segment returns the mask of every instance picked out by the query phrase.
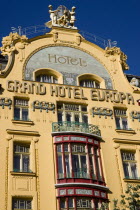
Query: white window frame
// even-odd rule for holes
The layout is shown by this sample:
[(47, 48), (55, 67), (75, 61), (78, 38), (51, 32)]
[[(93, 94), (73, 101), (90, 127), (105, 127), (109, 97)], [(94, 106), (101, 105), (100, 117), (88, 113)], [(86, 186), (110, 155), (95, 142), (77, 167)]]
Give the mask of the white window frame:
[[(14, 119), (16, 120), (29, 121), (29, 100), (28, 99), (16, 98), (14, 99)], [(16, 110), (15, 109), (19, 109), (19, 119), (16, 119), (15, 114), (16, 114)], [(27, 119), (24, 119), (23, 112), (23, 110), (26, 110), (27, 112)]]

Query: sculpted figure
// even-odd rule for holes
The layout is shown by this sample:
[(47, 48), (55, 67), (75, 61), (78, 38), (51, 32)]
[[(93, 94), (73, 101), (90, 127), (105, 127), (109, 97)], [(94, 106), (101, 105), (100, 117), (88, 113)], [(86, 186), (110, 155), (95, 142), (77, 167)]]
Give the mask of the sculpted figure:
[(139, 80), (134, 77), (133, 77), (130, 82), (130, 84), (134, 86), (139, 87)]
[(48, 6), (49, 10), (50, 16), (51, 21), (48, 21), (46, 24), (50, 29), (52, 26), (57, 24), (57, 22), (58, 10), (51, 10), (53, 9), (52, 5), (50, 5)]
[(70, 24), (73, 28), (74, 27), (74, 23), (76, 20), (75, 15), (75, 11), (76, 7), (73, 6), (71, 11), (70, 12), (71, 17), (70, 18)]

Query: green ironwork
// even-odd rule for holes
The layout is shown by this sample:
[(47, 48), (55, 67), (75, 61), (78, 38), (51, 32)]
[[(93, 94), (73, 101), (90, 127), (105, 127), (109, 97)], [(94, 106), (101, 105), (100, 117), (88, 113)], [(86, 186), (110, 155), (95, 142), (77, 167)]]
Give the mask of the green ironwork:
[(79, 122), (72, 122), (65, 121), (61, 122), (56, 122), (52, 123), (52, 132), (70, 131), (81, 132), (89, 133), (99, 135), (97, 136), (101, 136), (101, 133), (98, 127), (98, 126), (90, 124)]

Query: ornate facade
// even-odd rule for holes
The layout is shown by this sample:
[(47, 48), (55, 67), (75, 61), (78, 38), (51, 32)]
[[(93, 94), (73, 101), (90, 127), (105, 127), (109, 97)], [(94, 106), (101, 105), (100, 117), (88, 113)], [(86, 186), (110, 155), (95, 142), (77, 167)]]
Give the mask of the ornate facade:
[(127, 56), (117, 47), (107, 47), (105, 50), (85, 39), (74, 25), (75, 21), (75, 6), (69, 11), (64, 7), (60, 7), (53, 11), (50, 4), (49, 11), (51, 20), (45, 24), (51, 28), (50, 32), (38, 37), (29, 39), (24, 35), (21, 36), (17, 33), (12, 33), (8, 36), (3, 38), (2, 42), (0, 62), (0, 112), (1, 130), (0, 134), (1, 138), (0, 145), (1, 160), (0, 187), (0, 210), (17, 210), (21, 209), (44, 210), (77, 210), (92, 209), (97, 210), (103, 202), (109, 202), (109, 209), (112, 210), (112, 199), (117, 198), (125, 191), (127, 183), (137, 185), (140, 181), (140, 99), (140, 93), (139, 78), (132, 75), (126, 76), (123, 71), (129, 68), (126, 62)]

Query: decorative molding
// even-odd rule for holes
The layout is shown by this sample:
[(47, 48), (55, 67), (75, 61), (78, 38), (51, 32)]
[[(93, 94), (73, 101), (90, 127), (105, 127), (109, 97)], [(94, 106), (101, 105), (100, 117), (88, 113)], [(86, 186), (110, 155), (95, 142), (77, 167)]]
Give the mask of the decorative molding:
[(7, 146), (6, 151), (6, 155), (5, 168), (5, 210), (7, 210), (8, 206), (8, 157), (9, 149)]
[(76, 183), (72, 182), (74, 183), (65, 183), (55, 184), (55, 188), (65, 187), (74, 186), (79, 186), (77, 187), (84, 186), (89, 187), (102, 189), (107, 190), (109, 190), (109, 188), (105, 186), (96, 184), (86, 183)]
[(132, 111), (130, 114), (132, 118), (132, 121), (134, 121), (134, 119), (138, 119), (139, 123), (140, 121), (140, 112), (136, 111)]
[(53, 111), (54, 114), (55, 112), (55, 104), (50, 102), (46, 102), (44, 101), (40, 102), (37, 100), (35, 101), (34, 101), (32, 105), (33, 107), (33, 111), (35, 111), (35, 109), (40, 109), (40, 112), (42, 112), (42, 110), (46, 110), (47, 114), (48, 112), (48, 110)]
[(1, 54), (5, 56), (7, 56), (8, 54), (8, 56), (12, 54), (12, 52), (16, 52), (17, 50), (18, 54), (18, 59), (21, 61), (23, 61), (25, 57), (24, 51), (25, 47), (25, 45), (28, 45), (28, 38), (24, 35), (21, 36), (17, 33), (10, 33), (9, 36), (3, 37), (2, 42), (2, 47), (0, 49), (2, 53)]
[(9, 109), (11, 109), (12, 101), (10, 98), (0, 98), (0, 107), (1, 105), (3, 110), (6, 105), (7, 107), (8, 105)]
[(35, 131), (31, 131), (19, 130), (8, 129), (6, 130), (8, 134), (22, 135), (33, 136), (40, 136), (39, 132)]
[(94, 117), (96, 115), (100, 116), (98, 117), (101, 118), (101, 116), (104, 116), (106, 120), (107, 116), (110, 116), (112, 120), (113, 118), (113, 110), (109, 109), (110, 108), (97, 107), (93, 107), (92, 110), (92, 116)]
[[(115, 47), (111, 47), (113, 48), (107, 47), (105, 49), (105, 56), (107, 57), (117, 55), (121, 56), (120, 57), (120, 63), (122, 67), (123, 70), (128, 70), (129, 68), (128, 64), (126, 63), (127, 59), (127, 56), (119, 49), (121, 48)], [(111, 59), (112, 61), (112, 58)]]
[(39, 160), (38, 149), (35, 149), (35, 156), (36, 162), (35, 160), (36, 166), (36, 170), (37, 180), (36, 184), (37, 194), (37, 201), (38, 199), (37, 206), (37, 210), (40, 210), (40, 188), (39, 173)]

